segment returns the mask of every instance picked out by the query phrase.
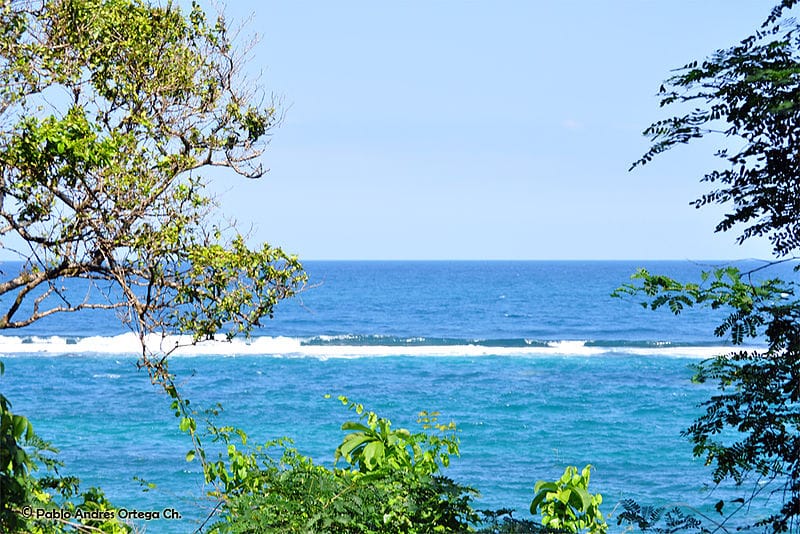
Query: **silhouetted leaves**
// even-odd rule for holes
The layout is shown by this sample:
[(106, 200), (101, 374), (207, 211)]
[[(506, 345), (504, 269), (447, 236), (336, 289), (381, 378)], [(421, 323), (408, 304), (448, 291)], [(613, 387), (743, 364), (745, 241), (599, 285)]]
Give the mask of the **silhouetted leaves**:
[(657, 534), (670, 534), (682, 532), (695, 532), (701, 534), (713, 532), (705, 527), (700, 520), (676, 507), (670, 509), (642, 506), (630, 499), (621, 501), (623, 511), (617, 518), (617, 525), (625, 523), (636, 526), (642, 532), (651, 532)]
[(631, 168), (648, 163), (655, 156), (678, 145), (711, 135), (723, 136), (722, 147), (716, 153), (724, 162), (722, 167), (706, 173), (701, 180), (720, 185), (691, 202), (697, 208), (712, 204), (726, 205), (728, 211), (716, 227), (716, 231), (728, 231), (739, 225), (742, 229), (737, 242), (760, 236), (768, 237), (777, 256), (787, 256), (800, 246), (800, 157), (800, 27), (794, 19), (780, 18), (797, 2), (785, 0), (773, 10), (761, 30), (731, 48), (720, 50), (703, 62), (693, 61), (685, 65), (660, 87), (661, 106), (696, 106), (692, 111), (655, 122), (643, 132), (653, 141), (651, 147)]

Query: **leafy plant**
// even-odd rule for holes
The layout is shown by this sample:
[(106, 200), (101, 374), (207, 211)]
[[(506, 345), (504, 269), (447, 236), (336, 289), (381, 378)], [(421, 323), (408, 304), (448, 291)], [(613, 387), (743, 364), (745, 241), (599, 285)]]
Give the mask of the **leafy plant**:
[[(435, 473), (450, 460), (442, 460), (451, 450), (457, 453), (457, 442), (452, 434), (457, 430), (454, 424), (440, 425), (434, 414), (424, 413), (419, 416), (424, 432), (412, 433), (404, 429), (392, 429), (390, 421), (364, 409), (361, 405), (340, 397), (341, 402), (361, 415), (366, 424), (350, 421), (342, 425), (343, 430), (353, 430), (336, 450), (336, 459), (346, 459), (350, 468), (329, 468), (315, 464), (313, 460), (299, 453), (287, 439), (256, 446), (249, 445), (247, 436), (240, 428), (209, 426), (210, 439), (224, 446), (216, 461), (206, 458), (204, 469), (206, 481), (214, 486), (208, 495), (216, 501), (220, 514), (210, 528), (212, 532), (358, 532), (391, 533), (468, 532), (479, 517), (470, 504), (476, 491)], [(190, 423), (184, 423), (186, 433), (196, 432)], [(190, 461), (198, 456), (191, 454), (186, 457)], [(203, 448), (200, 457), (208, 457)]]
[[(406, 429), (391, 430), (391, 421), (380, 417), (372, 411), (365, 412), (363, 405), (351, 402), (347, 397), (340, 396), (339, 400), (359, 415), (362, 422), (350, 421), (343, 424), (342, 430), (352, 430), (335, 450), (335, 462), (342, 458), (351, 465), (357, 467), (362, 474), (381, 470), (410, 471), (420, 475), (431, 475), (437, 472), (440, 468), (449, 466), (451, 455), (459, 456), (459, 441), (456, 435), (457, 429), (453, 421), (446, 425), (438, 423), (438, 412), (420, 412), (418, 421), (426, 432), (412, 434)], [(439, 431), (432, 434), (431, 430)]]
[[(0, 531), (12, 533), (16, 532), (32, 534), (54, 534), (72, 532), (101, 532), (111, 534), (121, 534), (130, 532), (130, 527), (117, 521), (114, 508), (99, 489), (93, 488), (81, 493), (78, 478), (59, 475), (58, 470), (63, 464), (54, 457), (58, 451), (34, 432), (33, 426), (26, 417), (12, 412), (9, 400), (0, 393)], [(70, 519), (37, 517), (37, 509), (52, 512), (57, 510), (70, 513)], [(76, 518), (78, 509), (84, 512), (111, 512), (107, 514), (98, 514), (101, 519)], [(42, 476), (35, 475), (42, 467), (47, 474)], [(4, 365), (0, 361), (0, 376), (4, 371)]]
[(602, 495), (598, 493), (593, 495), (588, 492), (591, 466), (587, 465), (579, 474), (577, 467), (568, 466), (562, 476), (557, 480), (552, 482), (541, 480), (534, 485), (534, 498), (531, 503), (530, 510), (534, 516), (538, 512), (542, 515), (542, 524), (546, 527), (572, 533), (585, 532), (594, 533), (606, 533), (608, 526), (599, 508), (602, 501)]

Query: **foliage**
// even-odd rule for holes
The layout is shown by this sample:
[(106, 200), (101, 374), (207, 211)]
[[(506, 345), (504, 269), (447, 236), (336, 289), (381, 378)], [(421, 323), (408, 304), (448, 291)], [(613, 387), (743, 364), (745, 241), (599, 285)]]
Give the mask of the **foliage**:
[(726, 205), (729, 211), (716, 226), (716, 231), (727, 231), (738, 225), (744, 226), (738, 242), (757, 236), (768, 237), (778, 257), (790, 255), (800, 244), (800, 159), (796, 155), (800, 139), (800, 25), (792, 18), (781, 18), (797, 1), (784, 0), (772, 13), (759, 31), (743, 40), (739, 45), (719, 51), (702, 62), (694, 61), (687, 64), (660, 87), (661, 106), (691, 107), (690, 111), (654, 123), (643, 132), (652, 139), (651, 149), (632, 166), (647, 164), (655, 156), (679, 144), (685, 144), (704, 137), (720, 135), (724, 138), (715, 154), (725, 162), (720, 167), (705, 174), (702, 179), (715, 187), (692, 202), (698, 208), (713, 203)]
[(622, 501), (623, 512), (617, 516), (617, 524), (636, 525), (640, 532), (651, 532), (655, 534), (671, 534), (695, 532), (699, 534), (710, 534), (712, 531), (705, 527), (700, 520), (676, 507), (667, 510), (663, 508), (655, 508), (648, 506), (642, 506), (631, 499)]
[[(224, 447), (217, 460), (204, 462), (205, 480), (214, 486), (208, 495), (216, 500), (219, 516), (209, 529), (213, 532), (468, 532), (478, 516), (469, 504), (476, 491), (435, 473), (448, 461), (441, 458), (458, 453), (454, 424), (439, 425), (434, 415), (424, 412), (419, 416), (424, 432), (412, 433), (405, 429), (391, 430), (391, 422), (365, 410), (362, 406), (340, 396), (342, 402), (367, 419), (367, 425), (350, 421), (342, 425), (342, 430), (351, 430), (337, 450), (337, 459), (345, 459), (349, 468), (327, 468), (302, 455), (285, 439), (256, 446), (248, 445), (248, 437), (240, 428), (208, 426), (211, 439)], [(188, 433), (195, 432), (193, 420), (180, 425)], [(358, 441), (361, 446), (353, 446), (346, 455), (342, 450)], [(191, 450), (186, 460), (196, 458)]]
[[(342, 430), (352, 430), (335, 450), (335, 461), (344, 458), (350, 465), (358, 468), (361, 473), (370, 473), (383, 470), (398, 470), (409, 471), (423, 476), (435, 474), (441, 467), (448, 467), (451, 455), (459, 456), (459, 442), (457, 437), (455, 423), (443, 424), (438, 423), (438, 412), (420, 412), (418, 421), (426, 432), (412, 434), (406, 429), (391, 430), (391, 421), (379, 417), (371, 411), (365, 413), (363, 405), (351, 402), (347, 397), (339, 396), (340, 402), (356, 412), (366, 424), (352, 421), (342, 424)], [(438, 434), (429, 431), (436, 429)]]
[(632, 277), (639, 283), (624, 286), (617, 291), (618, 295), (642, 294), (649, 299), (641, 304), (654, 309), (667, 305), (677, 315), (686, 307), (701, 306), (729, 310), (729, 314), (717, 328), (715, 334), (738, 346), (748, 339), (763, 340), (767, 342), (767, 350), (737, 350), (700, 363), (696, 366), (694, 380), (698, 382), (716, 381), (719, 391), (702, 404), (706, 411), (682, 434), (693, 442), (695, 455), (705, 457), (706, 463), (714, 465), (713, 480), (718, 483), (728, 478), (741, 485), (752, 475), (759, 479), (758, 489), (748, 496), (747, 502), (780, 503), (770, 516), (757, 522), (759, 526), (770, 525), (775, 533), (800, 528), (800, 396), (800, 302), (794, 299), (796, 285), (775, 279), (755, 282), (749, 274), (728, 266), (702, 276), (703, 284), (683, 284), (670, 278), (641, 270)]
[(445, 477), (434, 477), (424, 480), (397, 473), (387, 473), (379, 478), (367, 479), (357, 476), (351, 471), (331, 470), (318, 466), (285, 464), (262, 472), (263, 482), (269, 489), (261, 493), (245, 494), (232, 499), (225, 509), (225, 521), (216, 523), (212, 528), (213, 532), (365, 532), (465, 532), (469, 530), (466, 521), (472, 514), (466, 489)]
[(497, 534), (557, 534), (566, 532), (565, 530), (546, 527), (541, 524), (529, 519), (518, 519), (513, 517), (514, 510), (506, 508), (496, 510), (478, 510), (481, 516), (480, 527), (477, 531), (478, 533)]
[(543, 526), (574, 533), (582, 532), (597, 533), (606, 533), (607, 525), (599, 507), (602, 502), (602, 497), (599, 493), (593, 495), (588, 492), (591, 466), (587, 465), (579, 475), (577, 467), (568, 466), (562, 476), (554, 482), (539, 480), (534, 487), (534, 498), (530, 506), (531, 513), (535, 515), (537, 511), (541, 513)]
[[(751, 473), (761, 478), (760, 488), (749, 499), (768, 498), (774, 493), (780, 494), (782, 506), (761, 524), (771, 524), (777, 533), (788, 529), (800, 515), (800, 371), (800, 303), (795, 298), (795, 284), (773, 279), (755, 282), (749, 273), (741, 273), (732, 266), (702, 276), (707, 285), (683, 284), (664, 276), (655, 276), (642, 269), (633, 276), (641, 285), (628, 285), (618, 290), (618, 294), (643, 294), (652, 300), (642, 303), (654, 309), (667, 305), (676, 315), (685, 307), (698, 305), (730, 309), (729, 315), (715, 331), (716, 336), (727, 336), (733, 344), (740, 345), (747, 339), (764, 339), (768, 345), (767, 350), (738, 350), (701, 363), (696, 367), (695, 382), (717, 381), (719, 392), (701, 404), (707, 410), (684, 433), (694, 444), (694, 455), (705, 457), (707, 463), (714, 464), (713, 478), (716, 483), (728, 478), (741, 485)], [(771, 484), (778, 487), (770, 492), (765, 489)]]
[[(222, 17), (211, 23), (196, 3), (187, 14), (171, 3), (155, 7), (142, 0), (49, 0), (18, 2), (0, 1), (0, 73), (7, 82), (0, 90), (0, 233), (4, 243), (21, 241), (25, 248), (15, 251), (24, 264), (0, 284), (0, 296), (5, 296), (0, 314), (0, 328), (20, 328), (50, 315), (89, 309), (115, 309), (144, 342), (148, 333), (190, 333), (194, 341), (249, 332), (265, 317), (271, 317), (274, 304), (298, 291), (306, 279), (296, 258), (268, 245), (250, 249), (244, 236), (215, 216), (214, 203), (204, 192), (203, 168), (219, 167), (253, 179), (264, 174), (258, 159), (278, 118), (274, 105), (264, 105), (239, 73), (240, 58)], [(150, 359), (143, 348), (143, 363), (158, 380), (169, 376), (161, 359)]]
[[(0, 394), (0, 530), (4, 532), (24, 532), (32, 534), (79, 532), (103, 532), (111, 534), (128, 533), (130, 529), (115, 518), (114, 509), (100, 490), (93, 488), (80, 494), (78, 479), (60, 476), (57, 469), (63, 465), (54, 456), (58, 451), (37, 435), (28, 419), (11, 411), (11, 404), (6, 397)], [(58, 516), (57, 512), (68, 512), (70, 517), (58, 518), (36, 517), (37, 509)], [(44, 467), (48, 474), (37, 478), (33, 473)], [(83, 515), (99, 515), (100, 519), (78, 517), (77, 509)], [(0, 375), (4, 367), (0, 361)]]
[(686, 307), (705, 306), (715, 310), (731, 310), (727, 318), (714, 330), (716, 337), (728, 337), (733, 344), (741, 344), (747, 338), (757, 338), (762, 330), (783, 310), (792, 306), (788, 298), (795, 291), (792, 284), (776, 278), (756, 282), (753, 278), (754, 271), (742, 273), (737, 267), (729, 266), (701, 273), (701, 283), (682, 283), (667, 276), (650, 274), (646, 269), (640, 269), (630, 277), (636, 283), (623, 285), (612, 294), (617, 297), (644, 295), (649, 300), (641, 301), (641, 306), (654, 310), (665, 307), (675, 314), (680, 314)]
[[(755, 477), (758, 483), (742, 504), (758, 502), (771, 513), (754, 524), (777, 532), (800, 531), (800, 311), (795, 282), (775, 279), (755, 282), (752, 276), (731, 267), (704, 274), (702, 284), (683, 284), (669, 278), (642, 271), (633, 276), (638, 282), (619, 289), (617, 295), (645, 295), (644, 305), (655, 309), (667, 305), (675, 315), (691, 305), (728, 310), (728, 314), (714, 333), (740, 346), (747, 338), (766, 343), (766, 350), (737, 350), (698, 364), (695, 381), (716, 381), (719, 391), (702, 405), (706, 411), (683, 433), (694, 443), (694, 453), (714, 465), (713, 476), (716, 483), (728, 479), (740, 484)], [(653, 140), (650, 150), (632, 166), (648, 163), (654, 156), (678, 145), (713, 135), (725, 136), (716, 154), (724, 161), (723, 166), (704, 175), (703, 180), (716, 187), (693, 202), (698, 208), (713, 203), (727, 206), (728, 212), (715, 228), (720, 232), (742, 227), (738, 243), (754, 237), (767, 237), (777, 258), (790, 257), (800, 246), (800, 162), (797, 154), (800, 120), (800, 24), (785, 13), (796, 5), (796, 0), (783, 0), (771, 13), (759, 30), (733, 47), (721, 50), (703, 62), (690, 62), (661, 87), (661, 106), (695, 105), (690, 112), (657, 122), (644, 131)]]
[[(0, 173), (0, 247), (20, 258), (20, 265), (4, 273), (0, 286), (0, 329), (24, 327), (51, 315), (88, 310), (112, 310), (139, 336), (143, 348), (140, 363), (173, 399), (182, 429), (191, 430), (195, 450), (202, 450), (188, 406), (177, 390), (165, 358), (177, 346), (152, 344), (150, 335), (188, 334), (191, 341), (248, 334), (272, 313), (277, 302), (301, 290), (307, 278), (296, 258), (266, 244), (250, 248), (245, 237), (216, 213), (216, 204), (205, 191), (206, 179), (202, 174), (212, 168), (249, 178), (258, 178), (265, 173), (259, 160), (280, 114), (240, 73), (243, 52), (235, 45), (222, 16), (211, 22), (195, 2), (186, 13), (171, 2), (160, 5), (141, 0), (0, 0)], [(3, 464), (4, 512), (42, 493), (46, 481), (29, 476), (35, 464), (19, 445), (24, 438), (34, 439), (26, 419), (12, 413), (3, 398)], [(94, 505), (107, 506), (98, 494), (86, 494)], [(59, 492), (74, 486), (62, 479)], [(33, 442), (34, 450), (46, 450), (41, 442)]]

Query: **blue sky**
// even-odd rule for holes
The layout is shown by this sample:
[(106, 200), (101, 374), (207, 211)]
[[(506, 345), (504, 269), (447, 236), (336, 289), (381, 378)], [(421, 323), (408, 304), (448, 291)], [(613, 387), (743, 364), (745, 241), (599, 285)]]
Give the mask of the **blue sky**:
[(216, 184), (225, 211), (245, 225), (254, 224), (254, 236), (310, 259), (718, 259), (770, 256), (767, 242), (736, 246), (734, 234), (713, 234), (720, 208), (697, 210), (688, 205), (704, 188), (698, 178), (714, 164), (711, 145), (679, 148), (641, 169), (628, 173), (628, 167), (648, 146), (640, 132), (652, 121), (665, 116), (654, 94), (670, 70), (736, 42), (750, 33), (769, 12), (772, 2), (717, 0), (664, 2), (628, 1), (440, 1), (394, 2), (231, 2), (225, 10), (231, 25), (252, 15), (243, 33), (261, 35), (247, 66), (251, 72), (263, 71), (259, 83), (282, 100), (286, 115), (264, 159), (271, 171), (260, 181), (224, 180)]

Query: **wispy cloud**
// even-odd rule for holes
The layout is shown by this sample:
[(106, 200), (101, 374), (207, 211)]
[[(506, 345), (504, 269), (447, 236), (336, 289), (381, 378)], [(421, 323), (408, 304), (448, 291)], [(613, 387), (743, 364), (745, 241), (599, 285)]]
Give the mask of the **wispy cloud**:
[(562, 123), (562, 127), (567, 130), (582, 130), (585, 128), (583, 123), (575, 119), (571, 118), (566, 118)]

